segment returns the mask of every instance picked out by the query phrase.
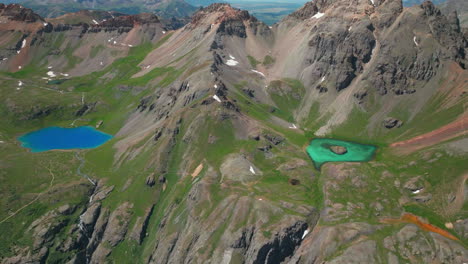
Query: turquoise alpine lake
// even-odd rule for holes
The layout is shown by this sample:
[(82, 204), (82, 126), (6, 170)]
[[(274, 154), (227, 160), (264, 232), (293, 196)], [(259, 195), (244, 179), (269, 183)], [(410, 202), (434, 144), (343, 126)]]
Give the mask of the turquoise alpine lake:
[[(318, 170), (325, 162), (363, 162), (371, 160), (374, 156), (377, 147), (372, 145), (368, 145), (333, 139), (321, 138), (317, 138), (312, 140), (310, 144), (306, 150), (308, 154), (314, 163), (315, 166)], [(340, 146), (346, 148), (347, 152), (343, 154), (337, 154), (331, 150), (331, 146)]]
[(51, 150), (87, 149), (96, 148), (103, 144), (112, 138), (113, 136), (97, 130), (89, 126), (82, 126), (74, 128), (50, 127), (31, 132), (19, 137), (18, 140), (22, 143), (22, 147), (31, 149), (31, 152), (41, 152)]

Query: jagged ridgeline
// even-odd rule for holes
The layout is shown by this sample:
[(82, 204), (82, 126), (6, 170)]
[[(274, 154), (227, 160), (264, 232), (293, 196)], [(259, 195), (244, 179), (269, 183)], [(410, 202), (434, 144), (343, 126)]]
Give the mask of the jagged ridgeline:
[[(176, 20), (163, 20), (152, 14), (127, 15), (119, 12), (82, 11), (47, 20), (21, 5), (0, 5), (0, 234), (0, 263), (363, 263), (462, 263), (468, 259), (468, 217), (465, 200), (467, 172), (466, 106), (467, 74), (467, 31), (457, 18), (467, 14), (442, 11), (429, 1), (405, 9), (399, 0), (319, 0), (308, 3), (270, 28), (252, 16), (227, 4), (213, 4), (196, 12), (188, 23), (180, 28)], [(50, 126), (69, 127), (93, 126), (113, 137), (95, 149), (33, 152), (21, 146), (17, 137)], [(328, 158), (318, 171), (306, 151), (308, 145), (316, 138), (330, 138), (322, 151)], [(372, 146), (372, 158), (342, 159), (362, 146)]]

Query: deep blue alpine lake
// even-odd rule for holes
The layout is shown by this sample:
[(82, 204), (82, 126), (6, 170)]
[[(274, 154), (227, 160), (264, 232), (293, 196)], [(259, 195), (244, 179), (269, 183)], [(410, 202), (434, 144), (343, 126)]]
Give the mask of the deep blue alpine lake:
[(18, 138), (23, 147), (31, 149), (31, 152), (41, 152), (51, 150), (85, 149), (95, 148), (103, 144), (112, 138), (112, 135), (99, 131), (89, 126), (81, 126), (83, 127), (71, 128), (49, 127), (28, 133)]

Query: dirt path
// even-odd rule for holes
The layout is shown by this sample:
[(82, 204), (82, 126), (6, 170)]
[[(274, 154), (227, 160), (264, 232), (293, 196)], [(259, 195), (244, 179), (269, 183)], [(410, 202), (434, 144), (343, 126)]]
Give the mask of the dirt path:
[(392, 148), (395, 148), (402, 151), (402, 152), (409, 153), (450, 139), (456, 137), (463, 135), (467, 135), (468, 114), (465, 114), (453, 122), (433, 131), (420, 135), (410, 139), (393, 143), (389, 146)]
[(0, 225), (1, 224), (9, 219), (13, 217), (26, 208), (38, 200), (42, 195), (50, 190), (53, 185), (54, 179), (55, 181), (55, 176), (51, 169), (49, 168), (47, 168), (49, 171), (51, 175), (51, 180), (49, 184), (49, 187), (45, 191), (38, 194), (35, 199), (32, 200), (32, 201), (20, 208), (12, 214), (9, 216), (0, 221)]

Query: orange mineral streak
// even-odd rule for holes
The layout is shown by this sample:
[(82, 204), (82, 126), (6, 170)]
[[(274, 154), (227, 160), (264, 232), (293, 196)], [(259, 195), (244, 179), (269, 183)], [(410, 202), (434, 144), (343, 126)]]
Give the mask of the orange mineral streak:
[(389, 147), (409, 150), (409, 152), (417, 150), (425, 147), (430, 146), (455, 137), (467, 134), (468, 114), (464, 114), (455, 121), (444, 126), (431, 132), (406, 140), (398, 142), (392, 143)]
[(404, 213), (400, 219), (382, 219), (381, 222), (387, 224), (409, 223), (415, 224), (423, 230), (439, 234), (447, 238), (458, 241), (459, 239), (454, 236), (448, 232), (440, 228), (435, 226), (428, 223), (423, 222), (418, 216), (408, 213)]

